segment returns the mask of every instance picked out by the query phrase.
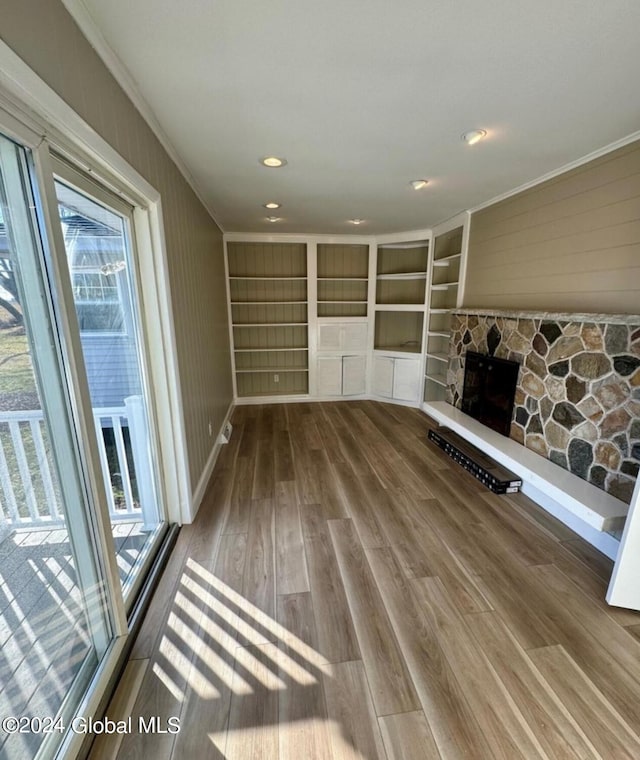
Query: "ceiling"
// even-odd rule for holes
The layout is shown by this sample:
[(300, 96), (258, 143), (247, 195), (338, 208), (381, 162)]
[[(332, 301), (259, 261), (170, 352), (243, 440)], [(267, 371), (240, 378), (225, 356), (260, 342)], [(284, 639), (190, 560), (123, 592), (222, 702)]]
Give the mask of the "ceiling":
[[(326, 0), (322, 2), (235, 0), (83, 0), (64, 0), (87, 33), (87, 10), (101, 35), (128, 72), (216, 220), (225, 231), (381, 234), (430, 227), (640, 130), (640, 44), (640, 2), (636, 0), (490, 0), (484, 3), (473, 0)], [(460, 139), (463, 132), (477, 128), (487, 130), (487, 138), (471, 148)], [(263, 203), (273, 200), (283, 203), (278, 223), (268, 223)], [(287, 166), (268, 170), (257, 162), (264, 155), (286, 156)], [(413, 191), (410, 180), (429, 178), (426, 189)], [(354, 216), (366, 220), (358, 228), (347, 221)]]

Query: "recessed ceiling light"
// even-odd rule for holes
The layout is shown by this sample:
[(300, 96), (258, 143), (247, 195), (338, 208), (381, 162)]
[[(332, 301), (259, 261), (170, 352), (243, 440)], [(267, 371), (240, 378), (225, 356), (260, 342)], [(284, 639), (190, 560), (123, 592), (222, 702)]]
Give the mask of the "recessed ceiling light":
[(469, 145), (473, 145), (485, 138), (487, 134), (485, 130), (478, 129), (467, 132), (462, 135), (462, 140)]
[(270, 216), (266, 218), (268, 222), (274, 223), (282, 220), (280, 219), (282, 218), (275, 216)]
[(358, 218), (354, 218), (348, 220), (350, 224), (359, 225), (361, 224), (365, 221), (362, 219)]
[(268, 209), (273, 210), (280, 208), (282, 204), (275, 202), (269, 202), (262, 205), (266, 208)]
[(278, 168), (283, 166), (287, 164), (287, 160), (283, 158), (274, 156), (265, 156), (258, 161), (263, 165), (269, 168)]
[(427, 186), (428, 182), (428, 180), (424, 179), (418, 179), (420, 180), (415, 180), (411, 181), (411, 185), (415, 190), (419, 190)]

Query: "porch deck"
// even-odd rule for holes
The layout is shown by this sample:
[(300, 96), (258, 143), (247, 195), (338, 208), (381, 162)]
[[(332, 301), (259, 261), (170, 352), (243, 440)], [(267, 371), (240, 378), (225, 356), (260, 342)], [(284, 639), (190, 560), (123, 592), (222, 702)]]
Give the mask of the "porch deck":
[[(64, 528), (46, 529), (38, 527), (20, 529), (0, 541), (0, 683), (7, 685), (0, 693), (0, 715), (11, 716), (31, 715), (40, 717), (55, 715), (80, 667), (91, 650), (90, 640), (67, 532)], [(113, 528), (120, 577), (123, 584), (131, 572), (148, 536), (141, 531), (142, 523), (138, 521), (116, 523)], [(3, 733), (0, 737), (0, 756), (5, 737)]]

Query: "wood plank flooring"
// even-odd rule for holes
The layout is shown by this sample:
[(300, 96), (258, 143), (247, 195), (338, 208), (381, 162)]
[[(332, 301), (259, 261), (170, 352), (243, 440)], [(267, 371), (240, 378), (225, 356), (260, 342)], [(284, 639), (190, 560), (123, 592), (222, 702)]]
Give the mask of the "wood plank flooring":
[[(135, 726), (140, 716), (180, 717), (181, 733), (120, 735), (116, 745), (97, 744), (92, 758), (191, 760), (495, 760), (640, 758), (640, 614), (609, 608), (603, 600), (612, 564), (522, 495), (493, 496), (425, 439), (431, 421), (417, 410), (369, 401), (239, 407), (234, 411), (232, 440), (221, 453), (196, 523), (183, 529), (131, 656), (138, 696), (127, 700)], [(113, 706), (121, 718), (123, 698)]]

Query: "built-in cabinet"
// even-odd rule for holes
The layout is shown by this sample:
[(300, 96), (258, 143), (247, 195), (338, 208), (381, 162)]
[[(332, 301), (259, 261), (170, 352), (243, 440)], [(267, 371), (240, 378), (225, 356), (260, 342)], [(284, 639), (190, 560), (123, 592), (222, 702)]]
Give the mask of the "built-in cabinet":
[(366, 390), (366, 356), (357, 354), (349, 355), (319, 355), (317, 359), (317, 389), (319, 397), (332, 396), (351, 396), (364, 394)]
[(316, 247), (317, 297), (317, 325), (315, 390), (318, 397), (363, 396), (366, 391), (366, 374), (369, 324), (368, 320), (369, 304), (369, 273), (370, 253), (369, 244), (337, 243), (318, 243)]
[(361, 395), (366, 392), (366, 366), (368, 339), (368, 320), (356, 318), (338, 320), (325, 318), (317, 322), (317, 356), (316, 373), (317, 395), (321, 397), (330, 396), (348, 396)]
[(368, 324), (366, 320), (339, 321), (319, 320), (317, 329), (318, 333), (317, 347), (319, 351), (357, 351), (366, 352), (367, 346)]
[(430, 398), (428, 387), (444, 388), (449, 323), (448, 310), (456, 306), (462, 266), (464, 238), (463, 223), (439, 231), (433, 246), (431, 231), (386, 238), (328, 239), (321, 236), (295, 237), (225, 236), (229, 306), (235, 393), (238, 399), (266, 400), (271, 397), (297, 397), (322, 398), (372, 396), (418, 405), (422, 400), (425, 377), (424, 399)]
[(466, 213), (433, 230), (433, 255), (430, 261), (427, 282), (427, 306), (424, 393), (424, 401), (444, 400), (446, 395), (450, 332), (451, 310), (461, 305), (464, 257), (468, 235), (468, 216)]
[(421, 372), (422, 362), (421, 358), (397, 357), (376, 353), (373, 359), (373, 369), (372, 390), (374, 395), (396, 400), (413, 402), (418, 400), (421, 387)]

